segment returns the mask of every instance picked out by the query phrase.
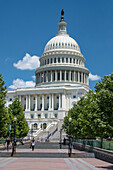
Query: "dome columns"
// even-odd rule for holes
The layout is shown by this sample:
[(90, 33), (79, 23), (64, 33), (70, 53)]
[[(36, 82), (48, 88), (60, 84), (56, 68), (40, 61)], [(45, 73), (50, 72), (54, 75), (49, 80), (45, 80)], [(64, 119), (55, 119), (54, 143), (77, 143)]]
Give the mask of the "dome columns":
[(56, 82), (69, 82), (82, 83), (88, 85), (89, 85), (88, 77), (88, 73), (83, 72), (83, 71), (67, 70), (49, 70), (51, 71), (47, 71), (41, 72), (36, 74), (36, 84), (37, 82), (36, 86), (37, 85), (41, 83), (45, 84), (43, 83)]

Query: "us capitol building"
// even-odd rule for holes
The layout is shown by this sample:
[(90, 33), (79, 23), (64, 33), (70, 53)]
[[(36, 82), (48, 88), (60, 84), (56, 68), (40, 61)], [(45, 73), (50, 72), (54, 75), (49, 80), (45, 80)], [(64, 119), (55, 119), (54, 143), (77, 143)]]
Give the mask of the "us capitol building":
[(25, 113), (25, 117), (28, 122), (29, 128), (40, 129), (42, 123), (46, 124), (47, 128), (53, 123), (63, 119), (67, 115), (69, 110), (76, 104), (80, 97), (85, 95), (85, 94), (89, 89), (89, 83), (88, 76), (89, 78), (89, 73), (88, 69), (84, 66), (85, 60), (84, 56), (81, 53), (80, 48), (76, 41), (67, 34), (66, 27), (67, 23), (64, 20), (64, 13), (62, 9), (61, 15), (61, 19), (58, 25), (59, 29), (57, 35), (50, 40), (48, 42), (45, 47), (44, 52), (40, 58), (40, 66), (35, 71), (36, 79), (36, 83), (35, 87), (25, 88), (18, 88), (15, 90), (9, 90), (7, 96), (7, 106), (12, 103), (15, 97), (18, 97), (22, 104)]

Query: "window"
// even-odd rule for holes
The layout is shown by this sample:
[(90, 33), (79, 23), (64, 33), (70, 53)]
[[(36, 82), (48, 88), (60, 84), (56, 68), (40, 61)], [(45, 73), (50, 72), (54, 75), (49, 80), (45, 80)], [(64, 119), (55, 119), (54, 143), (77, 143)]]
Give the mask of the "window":
[(48, 60), (48, 65), (49, 63), (49, 58)]
[(69, 48), (70, 46), (70, 44), (68, 43)]
[(53, 48), (55, 46), (54, 42), (53, 44)]
[(58, 58), (58, 63), (60, 63), (60, 58)]
[(48, 114), (45, 114), (45, 118), (48, 118)]
[(9, 101), (12, 101), (12, 98), (10, 98)]
[(47, 99), (49, 99), (49, 96), (47, 96)]
[(35, 96), (33, 99), (35, 100)]
[(68, 80), (68, 71), (66, 74), (66, 80)]
[(62, 72), (62, 80), (64, 80), (64, 72)]
[(34, 119), (34, 115), (32, 113), (31, 115), (31, 119)]
[(76, 98), (76, 95), (73, 95), (73, 98)]
[(60, 72), (58, 72), (58, 80), (60, 80)]
[(73, 63), (75, 63), (75, 59), (73, 59)]
[(72, 48), (72, 43), (71, 46)]
[(57, 110), (59, 107), (59, 103), (57, 103)]
[(67, 47), (67, 43), (65, 43), (66, 48)]
[(77, 104), (73, 104), (73, 108), (75, 105)]
[(57, 42), (56, 44), (56, 48), (58, 46)]
[(54, 58), (54, 63), (56, 63), (56, 58)]
[(61, 43), (59, 43), (59, 48), (61, 45)]
[(64, 58), (62, 58), (62, 63), (64, 63)]
[(64, 43), (62, 43), (62, 46), (64, 46)]
[(77, 58), (76, 64), (78, 64), (78, 60)]
[(57, 96), (57, 99), (59, 99), (59, 96)]
[(72, 63), (72, 58), (70, 58), (70, 63)]
[(68, 58), (66, 58), (66, 63), (68, 63)]
[(45, 61), (45, 66), (46, 64), (46, 59)]
[(52, 62), (52, 57), (51, 59), (51, 64)]
[(58, 114), (53, 115), (55, 116), (56, 119), (58, 116)]

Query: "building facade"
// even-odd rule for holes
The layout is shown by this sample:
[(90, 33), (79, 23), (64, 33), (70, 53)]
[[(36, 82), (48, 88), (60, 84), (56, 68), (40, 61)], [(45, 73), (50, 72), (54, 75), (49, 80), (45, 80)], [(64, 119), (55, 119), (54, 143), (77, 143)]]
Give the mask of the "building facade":
[(29, 128), (41, 129), (41, 124), (45, 123), (49, 127), (51, 123), (56, 122), (57, 120), (61, 120), (66, 116), (68, 112), (77, 102), (81, 96), (84, 96), (89, 89), (89, 72), (85, 65), (85, 59), (81, 53), (79, 46), (76, 41), (67, 34), (66, 27), (67, 23), (64, 20), (64, 16), (61, 12), (61, 19), (58, 25), (59, 29), (58, 30), (58, 34), (49, 41), (46, 45), (43, 53), (40, 58), (40, 67), (37, 68), (35, 72), (36, 78), (36, 83), (35, 87), (29, 88), (19, 88), (15, 90), (9, 90), (7, 96), (7, 106), (12, 103), (15, 97), (18, 97), (22, 104), (25, 113), (25, 117), (28, 122)]

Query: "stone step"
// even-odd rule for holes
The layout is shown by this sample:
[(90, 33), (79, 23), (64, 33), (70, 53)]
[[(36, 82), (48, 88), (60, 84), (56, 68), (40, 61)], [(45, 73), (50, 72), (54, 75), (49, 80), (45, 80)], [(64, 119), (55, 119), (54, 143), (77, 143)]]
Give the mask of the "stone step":
[[(69, 157), (68, 154), (69, 153), (49, 153), (45, 152), (47, 153), (39, 152), (22, 152), (24, 153), (20, 152), (18, 152), (14, 154), (13, 157), (24, 157), (39, 158), (65, 158)], [(72, 153), (71, 156), (73, 158), (95, 158), (95, 154), (93, 153)], [(0, 152), (0, 157), (11, 157), (11, 152)]]

